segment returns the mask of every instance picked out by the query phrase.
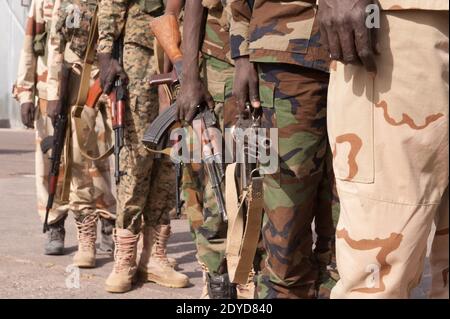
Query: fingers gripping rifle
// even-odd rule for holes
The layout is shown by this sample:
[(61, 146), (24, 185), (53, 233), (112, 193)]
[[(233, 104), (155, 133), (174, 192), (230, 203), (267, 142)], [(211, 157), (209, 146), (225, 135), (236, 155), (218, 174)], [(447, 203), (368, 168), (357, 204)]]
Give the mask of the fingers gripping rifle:
[[(114, 146), (115, 168), (114, 176), (116, 185), (120, 183), (120, 179), (125, 173), (120, 170), (120, 152), (124, 145), (124, 133), (125, 105), (127, 97), (124, 83), (122, 83), (122, 80), (118, 77), (115, 82), (114, 87), (110, 95), (110, 100), (112, 123), (114, 134)], [(118, 60), (120, 65), (122, 65), (123, 42), (120, 40), (115, 43), (113, 54), (113, 57)]]
[[(179, 32), (178, 22), (176, 17), (172, 15), (164, 15), (151, 21), (150, 26), (156, 38), (174, 66), (174, 69), (171, 74), (154, 76), (149, 83), (154, 85), (165, 84), (172, 85), (178, 82), (182, 84), (182, 53), (179, 47), (181, 42), (181, 36)], [(199, 106), (199, 111), (195, 119), (203, 121), (201, 126), (205, 128), (206, 142), (211, 147), (204, 147), (204, 156), (203, 160), (218, 204), (219, 210), (223, 220), (227, 221), (227, 217), (224, 198), (221, 188), (221, 184), (224, 179), (221, 150), (215, 149), (212, 145), (210, 137), (207, 133), (209, 128), (216, 127), (217, 123), (214, 112)], [(164, 137), (168, 135), (168, 131), (176, 121), (176, 104), (174, 103), (169, 107), (154, 120), (144, 134), (143, 143), (152, 148), (160, 149), (164, 148)]]
[(48, 179), (48, 199), (47, 201), (45, 218), (43, 228), (44, 233), (49, 230), (48, 221), (49, 213), (53, 206), (54, 198), (55, 198), (61, 161), (61, 157), (64, 147), (64, 143), (66, 138), (68, 122), (68, 113), (70, 108), (69, 101), (69, 90), (71, 71), (67, 65), (63, 64), (61, 71), (60, 92), (60, 97), (58, 105), (58, 112), (55, 121), (53, 136), (49, 136), (41, 142), (41, 148), (44, 154), (48, 152), (51, 148), (52, 151), (50, 159), (51, 163)]

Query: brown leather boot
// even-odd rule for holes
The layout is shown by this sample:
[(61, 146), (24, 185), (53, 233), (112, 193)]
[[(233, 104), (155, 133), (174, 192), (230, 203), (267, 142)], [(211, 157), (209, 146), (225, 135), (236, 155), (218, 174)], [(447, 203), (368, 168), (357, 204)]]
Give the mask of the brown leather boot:
[(136, 273), (137, 268), (136, 264), (137, 244), (139, 238), (139, 234), (135, 235), (129, 230), (116, 228), (113, 233), (115, 245), (114, 259), (115, 259), (113, 270), (108, 277), (105, 283), (105, 290), (114, 293), (123, 293), (131, 290), (133, 279)]
[(95, 243), (96, 245), (97, 226), (98, 214), (91, 214), (83, 218), (81, 222), (76, 221), (77, 230), (78, 246), (78, 250), (73, 259), (74, 264), (81, 268), (91, 268), (95, 267), (96, 258), (96, 250)]
[(189, 278), (185, 275), (174, 270), (168, 259), (166, 251), (167, 241), (170, 235), (170, 225), (159, 225), (155, 227), (145, 226), (143, 230), (143, 248), (139, 264), (139, 273), (140, 277), (147, 281), (151, 281), (163, 286), (173, 288), (182, 288), (189, 285)]

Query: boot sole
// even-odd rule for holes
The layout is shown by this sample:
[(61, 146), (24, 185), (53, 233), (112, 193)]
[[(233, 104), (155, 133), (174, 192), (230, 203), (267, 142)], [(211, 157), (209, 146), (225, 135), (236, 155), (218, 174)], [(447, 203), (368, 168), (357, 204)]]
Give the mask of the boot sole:
[(44, 252), (45, 255), (52, 255), (52, 256), (56, 255), (60, 256), (58, 255), (64, 255), (64, 248), (59, 249), (58, 247), (58, 249), (46, 250)]
[(152, 274), (147, 273), (147, 281), (156, 283), (157, 284), (165, 287), (172, 288), (184, 288), (188, 286), (189, 285), (189, 281), (186, 282), (181, 284), (173, 283), (162, 280), (161, 278)]
[(131, 284), (129, 284), (125, 285), (117, 286), (105, 285), (105, 289), (107, 292), (114, 293), (123, 293), (127, 292), (131, 290), (132, 286)]
[(96, 263), (95, 262), (93, 263), (80, 263), (74, 262), (74, 266), (75, 265), (80, 268), (94, 268), (96, 267)]

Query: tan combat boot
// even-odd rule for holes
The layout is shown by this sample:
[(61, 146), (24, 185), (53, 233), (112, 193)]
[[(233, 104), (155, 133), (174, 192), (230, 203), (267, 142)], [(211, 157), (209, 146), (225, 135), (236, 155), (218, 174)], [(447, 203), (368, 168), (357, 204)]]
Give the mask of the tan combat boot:
[(95, 243), (96, 245), (97, 226), (98, 214), (90, 214), (84, 218), (82, 222), (76, 221), (77, 230), (78, 246), (78, 250), (73, 259), (74, 264), (81, 268), (91, 268), (95, 267), (96, 257), (96, 250)]
[(175, 271), (168, 258), (166, 252), (167, 242), (170, 235), (170, 225), (159, 225), (155, 227), (144, 226), (143, 231), (143, 247), (139, 263), (139, 274), (142, 279), (146, 281), (150, 281), (166, 287), (175, 288), (182, 288), (189, 285), (189, 278), (185, 275), (176, 271)]
[(115, 247), (114, 258), (115, 260), (113, 269), (105, 283), (105, 290), (114, 293), (123, 293), (131, 290), (132, 284), (137, 268), (136, 264), (137, 244), (139, 238), (139, 234), (135, 235), (129, 230), (116, 228), (114, 231), (114, 237)]

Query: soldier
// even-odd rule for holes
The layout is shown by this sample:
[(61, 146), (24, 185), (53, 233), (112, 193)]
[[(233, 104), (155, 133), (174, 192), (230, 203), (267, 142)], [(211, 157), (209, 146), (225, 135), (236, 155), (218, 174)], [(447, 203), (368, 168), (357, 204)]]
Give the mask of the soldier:
[[(47, 79), (48, 73), (47, 64), (49, 36), (54, 4), (54, 0), (32, 0), (27, 23), (25, 39), (20, 58), (18, 76), (15, 88), (15, 96), (21, 105), (22, 120), (25, 126), (36, 129), (36, 144), (35, 161), (37, 200), (37, 208), (42, 221), (44, 220), (46, 206), (48, 195), (48, 172), (50, 165), (49, 156), (43, 153), (40, 146), (41, 141), (53, 134), (53, 128), (50, 118), (46, 115), (54, 113), (55, 104), (49, 102)], [(58, 184), (56, 198), (48, 220), (50, 228), (45, 246), (45, 255), (62, 255), (64, 251), (64, 243), (65, 235), (64, 222), (68, 213), (69, 205), (63, 193), (63, 179), (65, 168), (62, 163), (60, 178)], [(106, 250), (112, 250), (112, 242), (111, 237), (112, 229), (111, 224), (102, 221), (102, 242), (101, 249)], [(38, 107), (35, 108), (36, 97)]]
[[(153, 47), (153, 37), (148, 26), (152, 18), (164, 12), (164, 6), (162, 0), (143, 0), (139, 1), (123, 0), (101, 0), (99, 8), (99, 37), (98, 54), (101, 82), (105, 93), (109, 93), (117, 76), (128, 83), (128, 102), (125, 112), (124, 148), (121, 153), (121, 170), (125, 173), (118, 187), (118, 211), (115, 235), (115, 261), (113, 269), (106, 281), (105, 289), (110, 292), (122, 293), (131, 290), (132, 280), (138, 269), (136, 262), (137, 244), (141, 228), (141, 220), (144, 219), (143, 236), (144, 246), (139, 263), (139, 272), (147, 280), (169, 287), (186, 287), (189, 283), (188, 277), (174, 270), (170, 264), (166, 254), (167, 241), (170, 235), (170, 221), (168, 213), (173, 206), (173, 202), (167, 199), (173, 196), (173, 185), (159, 182), (161, 175), (173, 168), (170, 161), (162, 161), (146, 150), (141, 142), (145, 129), (158, 114), (158, 90), (148, 84), (148, 80), (155, 72), (155, 65)], [(124, 36), (123, 67), (112, 56), (113, 44), (122, 35)], [(160, 167), (168, 164), (167, 169)]]
[[(183, 75), (184, 80), (177, 99), (177, 107), (181, 119), (190, 121), (197, 105), (206, 104), (214, 109), (221, 122), (221, 128), (230, 127), (235, 120), (234, 107), (230, 107), (234, 68), (229, 49), (229, 32), (230, 12), (225, 1), (215, 0), (196, 1), (186, 2), (183, 28), (184, 32), (183, 43), (184, 64)], [(202, 164), (196, 163), (186, 163), (183, 174), (183, 190), (186, 201), (186, 210), (197, 249), (197, 258), (203, 269), (204, 273), (205, 286), (201, 298), (221, 299), (226, 298), (236, 298), (236, 286), (230, 283), (226, 268), (225, 249), (227, 230), (227, 223), (222, 220), (211, 185)], [(202, 69), (200, 72), (198, 55), (200, 50), (202, 54)], [(206, 11), (204, 7), (208, 8), (206, 24), (202, 23), (202, 17)], [(252, 291), (247, 287), (239, 287), (243, 290), (247, 288), (246, 294), (252, 296)], [(202, 45), (199, 41), (203, 33), (204, 39)]]
[[(90, 23), (97, 1), (93, 0), (83, 3), (72, 0), (55, 0), (53, 11), (52, 25), (49, 33), (48, 54), (48, 88), (47, 92), (49, 108), (53, 111), (48, 113), (48, 117), (54, 117), (58, 107), (59, 91), (59, 75), (63, 63), (69, 64), (72, 73), (68, 100), (71, 106), (71, 122), (68, 142), (65, 146), (65, 154), (69, 154), (66, 158), (68, 164), (66, 170), (70, 177), (70, 185), (69, 208), (73, 212), (77, 228), (78, 250), (74, 257), (74, 264), (83, 268), (91, 268), (96, 266), (96, 251), (97, 221), (100, 214), (102, 223), (102, 233), (108, 232), (109, 238), (108, 242), (102, 239), (102, 246), (107, 245), (109, 252), (113, 251), (113, 243), (111, 238), (115, 217), (115, 199), (111, 191), (110, 168), (108, 159), (99, 159), (87, 158), (88, 154), (106, 153), (108, 136), (107, 119), (96, 118), (99, 112), (105, 117), (107, 112), (105, 98), (101, 99), (91, 111), (84, 107), (80, 122), (75, 121), (76, 104), (79, 88), (84, 83), (80, 83), (80, 72), (84, 58), (88, 50), (88, 36), (91, 27)], [(67, 25), (66, 20), (76, 21), (77, 17), (83, 17), (79, 24)], [(91, 73), (92, 82), (98, 72), (95, 67)], [(81, 152), (82, 146), (86, 150)]]
[[(262, 298), (315, 298), (319, 281), (317, 256), (326, 253), (330, 246), (331, 218), (324, 218), (321, 211), (326, 207), (326, 213), (331, 217), (331, 183), (326, 187), (321, 186), (327, 174), (326, 161), (329, 155), (326, 125), (326, 100), (328, 81), (328, 56), (318, 43), (319, 32), (316, 16), (316, 1), (291, 1), (282, 3), (263, 0), (248, 1), (244, 0), (232, 0), (231, 47), (232, 56), (235, 60), (234, 94), (237, 108), (243, 110), (248, 100), (254, 108), (263, 107), (263, 127), (278, 127), (279, 145), (279, 172), (264, 176), (264, 197), (266, 220), (262, 230), (264, 245), (266, 250), (265, 267), (256, 280), (257, 297)], [(329, 229), (320, 235), (314, 255), (312, 251), (313, 242), (311, 224), (317, 214), (316, 230)], [(326, 203), (320, 203), (326, 197)], [(324, 222), (329, 225), (317, 225)]]
[(340, 62), (332, 64), (329, 94), (328, 129), (333, 152), (337, 187), (341, 203), (341, 214), (337, 228), (336, 248), (338, 268), (341, 278), (332, 291), (332, 298), (409, 298), (412, 289), (420, 282), (427, 247), (427, 241), (434, 218), (436, 223), (436, 231), (430, 255), (432, 278), (431, 297), (449, 299), (448, 282), (448, 162), (449, 158), (448, 127), (448, 44), (448, 1), (410, 0), (379, 0), (379, 6), (374, 6), (374, 1), (340, 0), (321, 0), (319, 10), (322, 31), (322, 40), (331, 53), (331, 58)]

